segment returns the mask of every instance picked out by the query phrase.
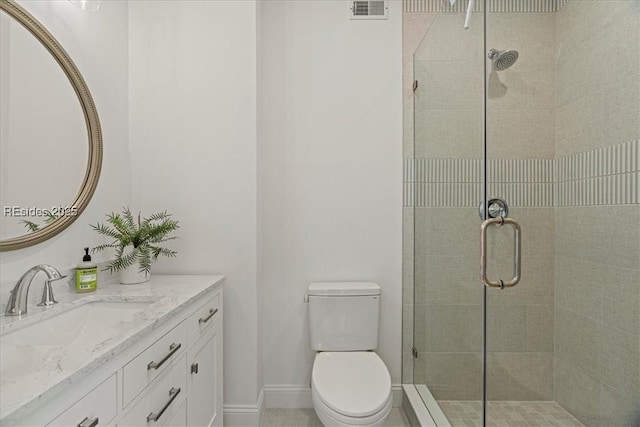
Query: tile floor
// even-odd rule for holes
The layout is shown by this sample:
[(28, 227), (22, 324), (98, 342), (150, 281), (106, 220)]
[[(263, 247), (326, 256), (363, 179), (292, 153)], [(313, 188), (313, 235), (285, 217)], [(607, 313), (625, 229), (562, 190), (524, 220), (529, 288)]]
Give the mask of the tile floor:
[[(488, 425), (492, 427), (582, 427), (584, 426), (555, 402), (518, 402), (501, 401), (489, 403), (489, 412)], [(261, 427), (323, 427), (313, 409), (266, 409), (263, 416)], [(440, 406), (453, 427), (481, 427), (481, 403), (474, 401), (439, 401)], [(401, 408), (393, 408), (385, 426), (394, 427), (408, 427), (410, 424)]]
[[(314, 409), (266, 409), (262, 419), (261, 427), (322, 427), (322, 424), (315, 414)], [(393, 408), (386, 423), (386, 426), (399, 427), (409, 427), (410, 425), (401, 408)]]
[[(489, 408), (487, 424), (492, 427), (582, 427), (583, 425), (555, 402), (545, 401), (495, 401), (489, 403)], [(481, 427), (481, 403), (477, 401), (437, 401), (453, 427)]]

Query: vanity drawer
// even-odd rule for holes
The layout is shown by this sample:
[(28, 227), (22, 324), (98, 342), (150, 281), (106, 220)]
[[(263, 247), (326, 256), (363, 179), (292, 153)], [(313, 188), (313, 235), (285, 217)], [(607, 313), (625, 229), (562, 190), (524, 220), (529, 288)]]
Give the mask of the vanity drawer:
[(123, 372), (123, 407), (125, 407), (150, 383), (169, 365), (181, 355), (186, 349), (186, 323), (182, 322), (154, 343), (124, 367)]
[(194, 343), (204, 331), (208, 329), (222, 314), (220, 302), (221, 302), (221, 291), (218, 291), (216, 294), (199, 307), (199, 309), (187, 319), (188, 327), (188, 336), (190, 344)]
[[(183, 427), (187, 426), (187, 404), (186, 400), (183, 400), (182, 404), (176, 408), (171, 418), (166, 421), (166, 427)], [(192, 426), (195, 427), (197, 426)]]
[(123, 417), (118, 423), (118, 427), (129, 426), (149, 426), (158, 427), (170, 425), (184, 425), (184, 421), (175, 421), (186, 418), (186, 409), (184, 403), (187, 395), (186, 384), (187, 369), (186, 364), (186, 357), (183, 353), (174, 365), (164, 371), (145, 393), (142, 397)]
[(56, 426), (65, 427), (74, 426), (89, 427), (106, 425), (116, 416), (117, 408), (117, 404), (116, 397), (117, 393), (116, 380), (116, 375), (114, 374), (82, 398), (58, 417), (51, 423), (46, 426), (52, 427)]

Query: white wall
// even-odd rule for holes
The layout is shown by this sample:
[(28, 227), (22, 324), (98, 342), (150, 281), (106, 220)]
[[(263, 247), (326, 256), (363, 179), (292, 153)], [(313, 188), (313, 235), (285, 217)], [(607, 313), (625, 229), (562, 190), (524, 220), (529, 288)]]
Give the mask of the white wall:
[(130, 1), (130, 141), (132, 165), (132, 206), (146, 214), (167, 209), (180, 221), (179, 240), (172, 245), (179, 253), (177, 258), (159, 262), (153, 270), (157, 273), (218, 273), (226, 275), (224, 327), (224, 389), (225, 411), (255, 408), (261, 386), (257, 382), (259, 366), (256, 266), (256, 6), (254, 1)]
[(390, 1), (389, 21), (352, 21), (348, 19), (348, 2), (328, 1), (265, 1), (262, 16), (262, 75), (259, 85), (261, 112), (259, 123), (258, 164), (259, 248), (259, 280), (262, 293), (265, 391), (274, 386), (308, 387), (313, 359), (308, 336), (307, 305), (302, 301), (309, 282), (327, 280), (372, 280), (382, 285), (382, 298), (379, 353), (390, 370), (393, 383), (400, 383), (401, 361), (401, 293), (402, 123), (401, 2)]
[(83, 73), (98, 105), (105, 138), (105, 160), (99, 187), (87, 211), (67, 232), (34, 248), (2, 254), (2, 281), (15, 279), (30, 266), (43, 262), (70, 267), (77, 262), (81, 248), (98, 240), (87, 224), (104, 219), (104, 214), (127, 204), (146, 215), (166, 208), (180, 221), (178, 258), (157, 263), (154, 273), (220, 273), (228, 276), (225, 292), (225, 410), (250, 411), (254, 409), (263, 383), (308, 386), (312, 358), (307, 335), (307, 306), (302, 302), (308, 283), (314, 280), (376, 280), (383, 288), (380, 352), (397, 384), (400, 379), (401, 295), (401, 3), (392, 1), (389, 21), (348, 21), (346, 2), (300, 1), (267, 1), (259, 9), (253, 1), (200, 1), (126, 2), (106, 0), (99, 13), (82, 12), (67, 2), (24, 2), (60, 40)]
[[(68, 53), (82, 74), (93, 96), (101, 122), (104, 142), (103, 167), (96, 193), (83, 214), (66, 230), (57, 236), (34, 247), (0, 254), (0, 281), (3, 285), (1, 299), (5, 301), (10, 286), (29, 268), (39, 263), (49, 263), (61, 269), (72, 267), (81, 261), (84, 246), (94, 246), (99, 240), (97, 234), (90, 229), (89, 224), (104, 220), (104, 214), (117, 209), (128, 202), (130, 195), (130, 172), (128, 151), (127, 60), (128, 33), (127, 22), (128, 11), (125, 3), (117, 0), (105, 0), (99, 13), (88, 13), (77, 8), (67, 1), (31, 1), (18, 2), (53, 34)], [(34, 283), (34, 295), (38, 294), (41, 285)], [(67, 168), (71, 166), (65, 163), (58, 166)], [(51, 175), (40, 179), (56, 179)], [(99, 255), (96, 260), (102, 259)]]

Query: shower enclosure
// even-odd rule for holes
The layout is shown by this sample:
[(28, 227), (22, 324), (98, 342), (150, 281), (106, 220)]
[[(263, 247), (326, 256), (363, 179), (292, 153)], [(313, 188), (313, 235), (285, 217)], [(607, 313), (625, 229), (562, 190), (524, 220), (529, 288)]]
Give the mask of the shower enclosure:
[[(404, 165), (403, 384), (413, 414), (424, 424), (443, 426), (640, 426), (640, 0), (477, 0), (470, 5), (467, 0), (404, 0)], [(468, 29), (463, 29), (469, 7)]]

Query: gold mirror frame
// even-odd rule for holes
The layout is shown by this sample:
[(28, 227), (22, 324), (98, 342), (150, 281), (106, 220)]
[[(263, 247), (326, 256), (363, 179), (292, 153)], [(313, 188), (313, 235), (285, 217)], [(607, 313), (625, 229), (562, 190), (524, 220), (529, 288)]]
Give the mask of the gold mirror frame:
[(100, 174), (102, 162), (102, 137), (100, 124), (96, 108), (93, 99), (87, 86), (79, 71), (66, 52), (57, 41), (38, 21), (19, 5), (12, 0), (0, 0), (0, 9), (16, 20), (34, 36), (51, 54), (63, 70), (75, 91), (83, 111), (87, 128), (89, 145), (87, 169), (79, 191), (70, 206), (78, 208), (75, 215), (64, 215), (58, 218), (40, 230), (18, 237), (0, 241), (0, 251), (9, 251), (32, 246), (54, 237), (72, 224), (86, 208), (96, 189)]

